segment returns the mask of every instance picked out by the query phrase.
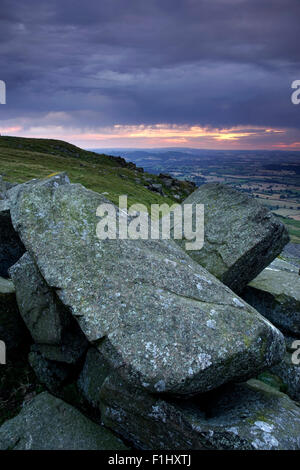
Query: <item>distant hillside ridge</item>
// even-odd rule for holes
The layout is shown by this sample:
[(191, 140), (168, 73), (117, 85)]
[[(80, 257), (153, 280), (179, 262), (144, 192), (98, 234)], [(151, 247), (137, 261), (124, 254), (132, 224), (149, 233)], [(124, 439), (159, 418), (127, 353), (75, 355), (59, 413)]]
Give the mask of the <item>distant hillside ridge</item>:
[(127, 162), (123, 157), (96, 153), (92, 151), (85, 150), (67, 142), (53, 139), (42, 139), (5, 136), (0, 136), (0, 173), (4, 180), (21, 183), (34, 178), (42, 178), (54, 173), (66, 171), (74, 183), (80, 183), (88, 188), (100, 193), (104, 193), (112, 202), (117, 203), (120, 195), (127, 194), (129, 205), (138, 202), (146, 205), (178, 202), (182, 202), (195, 188), (195, 184), (188, 181), (182, 181), (165, 174), (155, 175), (145, 172), (142, 168), (138, 168), (133, 162)]

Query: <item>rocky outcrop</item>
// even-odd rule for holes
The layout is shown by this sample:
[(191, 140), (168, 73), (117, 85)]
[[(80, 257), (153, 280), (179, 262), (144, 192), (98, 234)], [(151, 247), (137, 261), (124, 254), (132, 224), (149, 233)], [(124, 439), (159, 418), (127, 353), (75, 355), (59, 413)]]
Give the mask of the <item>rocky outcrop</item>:
[[(10, 197), (11, 215), (14, 227), (33, 258), (42, 277), (64, 306), (70, 311), (88, 340), (97, 344), (98, 349), (113, 368), (117, 368), (123, 377), (137, 381), (140, 387), (154, 393), (165, 393), (177, 395), (191, 395), (205, 392), (233, 380), (242, 380), (279, 361), (283, 355), (284, 345), (283, 337), (278, 330), (198, 264), (193, 262), (172, 240), (99, 240), (96, 235), (96, 227), (99, 219), (96, 215), (97, 206), (108, 202), (104, 197), (86, 189), (80, 185), (69, 184), (63, 176), (56, 176), (47, 180), (19, 186), (17, 191), (13, 189)], [(22, 283), (22, 273), (17, 280), (19, 268), (13, 268), (12, 274), (17, 285)], [(19, 305), (27, 294), (20, 289)], [(47, 322), (51, 320), (51, 307), (47, 315)], [(38, 302), (32, 294), (32, 302)]]
[[(261, 205), (253, 198), (226, 185), (215, 183), (209, 183), (200, 187), (185, 200), (182, 204), (204, 204), (205, 218), (204, 247), (200, 250), (187, 251), (189, 255), (197, 262), (213, 274), (234, 291), (238, 293), (266, 267), (274, 260), (289, 240), (288, 232), (283, 224), (265, 207)], [(177, 240), (180, 246), (185, 247), (185, 240)]]
[(300, 276), (296, 267), (282, 260), (277, 260), (265, 269), (247, 286), (242, 295), (245, 300), (279, 328), (288, 334), (300, 336)]
[(34, 399), (25, 405), (19, 415), (3, 424), (0, 428), (0, 450), (126, 450), (124, 444), (110, 432), (104, 428), (92, 422), (74, 408), (46, 392), (44, 392), (35, 397)]
[[(286, 346), (284, 337), (276, 327), (185, 252), (172, 240), (98, 239), (96, 226), (104, 220), (97, 208), (110, 202), (103, 196), (71, 183), (62, 173), (41, 181), (35, 180), (9, 189), (2, 203), (23, 250), (13, 266), (7, 266), (16, 290), (19, 311), (35, 343), (31, 348), (29, 361), (43, 387), (77, 408), (73, 408), (45, 391), (24, 405), (20, 414), (0, 427), (0, 449), (125, 449), (124, 445), (109, 432), (108, 427), (137, 449), (300, 449), (300, 408), (289, 397), (257, 380), (246, 380), (282, 368)], [(242, 285), (246, 278), (246, 250), (264, 258), (264, 263), (285, 239), (285, 232), (274, 228), (272, 219), (254, 211), (253, 225), (248, 220), (250, 209), (246, 203), (237, 204), (236, 217), (229, 218), (234, 234), (244, 216), (250, 228), (244, 246), (239, 246), (233, 234), (232, 258), (242, 251), (244, 261), (228, 267), (228, 273), (239, 273)], [(266, 228), (267, 237), (263, 243), (260, 238), (260, 224)], [(281, 265), (282, 273), (296, 275), (287, 265)], [(4, 280), (3, 284), (11, 288), (11, 281)], [(99, 413), (106, 428), (99, 425)], [(269, 248), (270, 239), (277, 247)], [(257, 227), (258, 239), (253, 235)], [(115, 206), (117, 219), (120, 214)]]
[(285, 395), (258, 381), (252, 380), (246, 383), (230, 386), (205, 396), (200, 396), (190, 401), (167, 401), (157, 397), (151, 396), (123, 382), (116, 376), (109, 376), (104, 383), (101, 392), (102, 414), (104, 423), (125, 437), (138, 448), (151, 450), (160, 449), (175, 449), (264, 450), (300, 449), (300, 408)]
[(70, 363), (76, 363), (82, 356), (87, 348), (87, 342), (77, 323), (72, 317), (69, 311), (57, 297), (54, 290), (50, 288), (42, 277), (33, 260), (29, 253), (25, 253), (21, 259), (10, 269), (10, 275), (16, 287), (18, 306), (23, 319), (34, 340), (39, 346), (39, 348), (45, 358), (56, 361)]

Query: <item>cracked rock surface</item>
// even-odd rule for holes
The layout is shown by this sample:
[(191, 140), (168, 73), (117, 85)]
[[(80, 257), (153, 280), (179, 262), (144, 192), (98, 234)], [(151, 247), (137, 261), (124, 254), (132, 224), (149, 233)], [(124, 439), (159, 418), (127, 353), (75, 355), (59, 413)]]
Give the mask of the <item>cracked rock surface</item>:
[(105, 381), (101, 390), (102, 415), (105, 425), (115, 430), (140, 449), (154, 450), (158, 448), (168, 450), (172, 441), (172, 449), (213, 450), (300, 450), (300, 407), (286, 395), (257, 380), (250, 380), (246, 383), (230, 385), (211, 393), (196, 397), (190, 400), (164, 400), (159, 397), (154, 397), (123, 382), (118, 377), (111, 375)]
[(240, 380), (256, 375), (258, 371), (279, 362), (284, 352), (284, 340), (282, 335), (275, 327), (201, 266), (195, 262), (172, 240), (99, 240), (96, 235), (96, 228), (100, 219), (96, 214), (97, 207), (102, 203), (109, 203), (104, 197), (77, 184), (69, 184), (64, 174), (41, 181), (17, 186), (9, 191), (10, 208), (13, 225), (43, 278), (49, 287), (76, 319), (87, 339), (95, 345), (109, 363), (122, 376), (134, 379), (143, 388), (151, 392), (181, 395), (191, 395), (210, 390), (232, 380)]
[(108, 430), (103, 427), (96, 424), (87, 418), (74, 408), (61, 400), (53, 396), (47, 392), (43, 392), (25, 405), (19, 415), (5, 422), (0, 428), (0, 450), (127, 450), (124, 444)]
[[(220, 183), (209, 183), (201, 186), (185, 200), (182, 204), (204, 204), (204, 247), (200, 250), (192, 250), (187, 252), (191, 257), (233, 290), (238, 293), (267, 266), (275, 259), (290, 239), (286, 228), (267, 208), (259, 204), (253, 197)], [(180, 246), (185, 247), (185, 240), (176, 240)]]
[(247, 287), (242, 294), (244, 299), (279, 328), (283, 331), (288, 334), (300, 336), (300, 277), (297, 268), (290, 264), (281, 260), (277, 260), (261, 272)]

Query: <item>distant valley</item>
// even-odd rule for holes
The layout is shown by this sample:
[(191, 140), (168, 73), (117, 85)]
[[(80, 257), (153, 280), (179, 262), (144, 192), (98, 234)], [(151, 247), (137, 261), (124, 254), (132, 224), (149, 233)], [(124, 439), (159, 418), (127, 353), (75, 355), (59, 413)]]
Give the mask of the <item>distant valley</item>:
[(209, 182), (223, 182), (253, 195), (270, 208), (274, 213), (283, 218), (285, 223), (289, 226), (292, 241), (300, 244), (300, 152), (294, 151), (230, 151), (183, 148), (162, 148), (160, 149), (93, 149), (93, 151), (101, 153), (105, 152), (115, 156), (120, 156), (154, 174), (167, 173), (179, 179), (188, 179), (199, 185)]

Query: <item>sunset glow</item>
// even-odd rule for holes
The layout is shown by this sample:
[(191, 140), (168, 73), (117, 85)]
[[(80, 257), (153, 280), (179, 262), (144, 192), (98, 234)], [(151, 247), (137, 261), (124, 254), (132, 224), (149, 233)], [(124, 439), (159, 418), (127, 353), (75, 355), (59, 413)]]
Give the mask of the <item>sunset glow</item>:
[(12, 134), (27, 137), (53, 138), (65, 140), (86, 148), (96, 148), (125, 147), (136, 148), (159, 147), (183, 147), (227, 149), (271, 148), (284, 149), (300, 149), (300, 142), (293, 140), (294, 136), (289, 134), (289, 130), (285, 129), (241, 126), (219, 129), (209, 127), (163, 124), (130, 126), (117, 124), (113, 126), (93, 129), (76, 129), (66, 126), (56, 126), (50, 125), (42, 126), (25, 126), (5, 127), (1, 128), (0, 132), (4, 134)]

